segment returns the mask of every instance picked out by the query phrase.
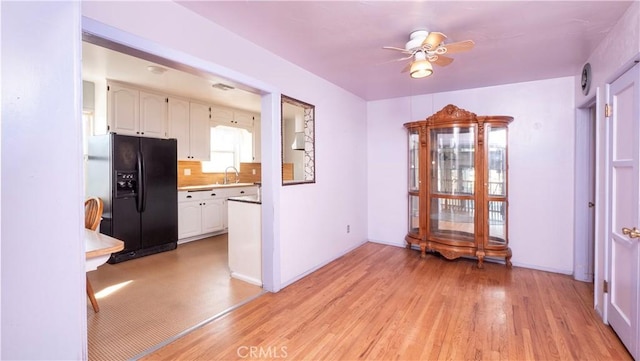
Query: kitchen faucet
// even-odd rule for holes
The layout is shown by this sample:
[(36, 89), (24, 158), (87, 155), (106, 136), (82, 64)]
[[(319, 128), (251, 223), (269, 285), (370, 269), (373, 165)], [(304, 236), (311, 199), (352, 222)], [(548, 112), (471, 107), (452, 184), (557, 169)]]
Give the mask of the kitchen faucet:
[(225, 169), (224, 182), (224, 184), (229, 184), (228, 175), (228, 171), (229, 169), (233, 169), (235, 173), (235, 183), (239, 183), (239, 175), (238, 171), (235, 167), (231, 166), (230, 166)]

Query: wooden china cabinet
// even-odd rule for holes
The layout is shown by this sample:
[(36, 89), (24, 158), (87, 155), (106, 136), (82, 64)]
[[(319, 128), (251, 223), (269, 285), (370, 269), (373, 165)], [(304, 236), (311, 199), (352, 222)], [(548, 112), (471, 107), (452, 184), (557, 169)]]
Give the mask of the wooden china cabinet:
[(507, 127), (514, 118), (507, 116), (480, 116), (450, 104), (425, 120), (406, 123), (409, 139), (409, 231), (406, 237), (408, 249), (414, 244), (419, 245), (423, 259), (427, 251), (436, 251), (449, 260), (467, 256), (478, 258), (478, 268), (483, 268), (484, 257), (504, 258), (507, 267), (511, 267), (512, 252), (508, 246), (507, 200)]

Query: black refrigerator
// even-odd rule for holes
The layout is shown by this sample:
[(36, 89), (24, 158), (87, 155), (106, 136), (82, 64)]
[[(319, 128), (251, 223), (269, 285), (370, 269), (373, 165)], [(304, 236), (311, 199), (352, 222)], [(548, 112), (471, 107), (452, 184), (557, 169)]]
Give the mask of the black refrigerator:
[(116, 263), (156, 253), (175, 249), (177, 245), (178, 231), (177, 189), (177, 141), (173, 139), (159, 139), (112, 134), (89, 137), (88, 151), (86, 196), (99, 196), (104, 202), (103, 218), (100, 224), (100, 232), (124, 241), (125, 246), (122, 251), (112, 254), (107, 263)]

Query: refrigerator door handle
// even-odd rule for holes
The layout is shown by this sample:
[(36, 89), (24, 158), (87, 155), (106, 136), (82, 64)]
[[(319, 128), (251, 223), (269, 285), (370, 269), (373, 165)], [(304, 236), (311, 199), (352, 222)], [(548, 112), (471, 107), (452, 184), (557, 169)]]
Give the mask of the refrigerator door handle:
[(146, 204), (146, 192), (145, 171), (144, 160), (141, 152), (138, 150), (137, 157), (137, 169), (138, 173), (137, 192), (137, 203), (136, 201), (137, 211), (140, 213), (144, 212)]

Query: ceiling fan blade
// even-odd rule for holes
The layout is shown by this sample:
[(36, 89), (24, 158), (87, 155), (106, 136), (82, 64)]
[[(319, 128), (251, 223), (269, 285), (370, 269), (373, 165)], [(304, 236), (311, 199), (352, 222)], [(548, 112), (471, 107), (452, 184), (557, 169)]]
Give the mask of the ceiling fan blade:
[(394, 47), (388, 46), (383, 46), (383, 49), (393, 50), (400, 51), (406, 53), (410, 53), (410, 52), (403, 48)]
[(474, 47), (475, 43), (471, 40), (466, 40), (464, 41), (447, 44), (446, 43), (444, 47), (447, 49), (446, 53), (453, 53), (471, 50)]
[(438, 45), (442, 43), (442, 41), (447, 38), (446, 37), (443, 33), (437, 32), (429, 32), (427, 38), (423, 41), (422, 46), (429, 45), (428, 49), (435, 49)]
[(454, 59), (452, 58), (441, 55), (436, 55), (434, 60), (429, 59), (430, 62), (439, 66), (446, 66), (452, 63)]

